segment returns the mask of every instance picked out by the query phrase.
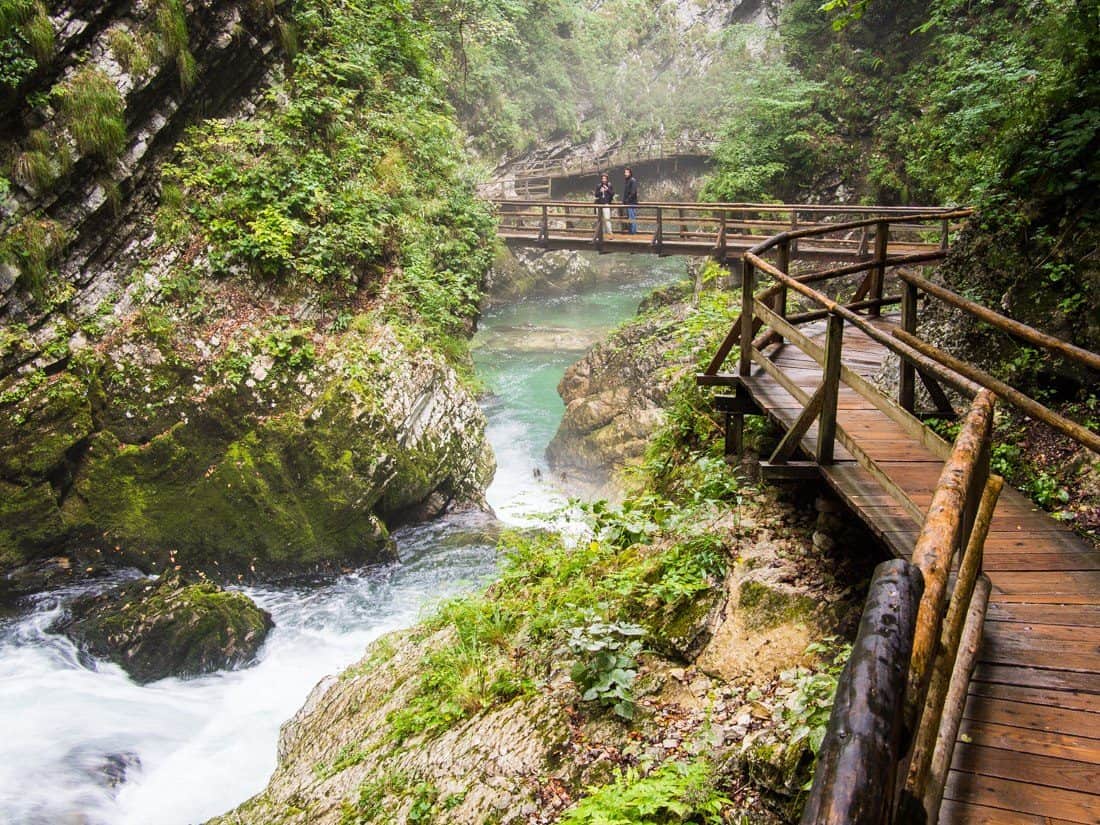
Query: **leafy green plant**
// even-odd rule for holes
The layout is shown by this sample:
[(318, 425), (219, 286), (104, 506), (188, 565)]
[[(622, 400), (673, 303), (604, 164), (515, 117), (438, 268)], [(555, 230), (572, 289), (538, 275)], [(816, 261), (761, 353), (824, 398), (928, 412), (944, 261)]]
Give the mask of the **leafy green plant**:
[(45, 65), (53, 55), (55, 40), (55, 33), (45, 4), (39, 0), (0, 0), (0, 87), (15, 89), (39, 67)]
[(831, 637), (807, 646), (806, 653), (824, 658), (824, 667), (817, 670), (801, 667), (790, 669), (781, 674), (783, 700), (778, 709), (777, 727), (790, 748), (804, 747), (816, 755), (824, 738), (834, 699), (840, 674), (851, 653), (851, 645)]
[(571, 677), (580, 690), (582, 701), (597, 702), (611, 709), (616, 715), (628, 720), (634, 717), (636, 705), (631, 689), (637, 675), (637, 657), (641, 652), (645, 629), (631, 623), (615, 623), (594, 619), (585, 625), (571, 628), (567, 642), (569, 650), (578, 658), (571, 671)]
[(112, 28), (107, 37), (108, 45), (114, 57), (125, 72), (136, 77), (143, 77), (151, 67), (152, 47), (146, 41), (146, 37), (135, 33), (124, 28)]
[(676, 761), (665, 764), (647, 774), (638, 768), (617, 769), (613, 781), (604, 786), (588, 788), (588, 795), (567, 812), (560, 821), (562, 825), (666, 825), (689, 822), (719, 825), (723, 822), (722, 811), (734, 803), (717, 789), (713, 768), (705, 759), (698, 759), (690, 763)]
[(155, 31), (161, 54), (164, 59), (173, 62), (176, 67), (181, 87), (185, 91), (193, 85), (197, 70), (197, 64), (190, 50), (186, 9), (182, 0), (155, 0)]

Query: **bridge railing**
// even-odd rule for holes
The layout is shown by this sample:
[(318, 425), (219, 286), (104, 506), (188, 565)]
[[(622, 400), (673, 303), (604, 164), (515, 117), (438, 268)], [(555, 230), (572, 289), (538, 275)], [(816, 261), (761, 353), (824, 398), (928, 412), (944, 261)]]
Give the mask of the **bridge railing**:
[[(942, 252), (957, 225), (947, 217), (935, 224), (904, 219), (927, 215), (928, 209), (904, 207), (832, 207), (796, 204), (647, 202), (634, 205), (635, 219), (628, 222), (626, 205), (511, 198), (495, 199), (500, 235), (506, 242), (554, 248), (590, 248), (600, 251), (629, 251), (708, 256), (724, 261), (784, 230), (812, 237), (801, 246), (796, 238), (791, 248), (795, 256), (827, 258), (861, 258), (873, 255), (874, 223), (845, 223), (844, 218), (888, 215), (896, 219), (887, 228), (896, 250), (913, 254)], [(951, 215), (951, 210), (933, 210), (936, 215)]]
[[(832, 463), (837, 441), (884, 487), (920, 527), (910, 562), (896, 561), (880, 566), (874, 579), (852, 657), (844, 670), (802, 825), (825, 823), (935, 823), (980, 639), (990, 585), (982, 570), (983, 545), (1003, 481), (990, 473), (991, 432), (996, 395), (1096, 450), (1097, 435), (917, 338), (918, 291), (1092, 370), (1100, 368), (1100, 357), (979, 306), (906, 270), (897, 272), (902, 294), (886, 295), (886, 273), (900, 266), (934, 261), (947, 255), (947, 249), (890, 255), (894, 235), (920, 230), (921, 225), (965, 219), (969, 210), (892, 216), (782, 232), (744, 252), (742, 260), (742, 313), (698, 382), (703, 385), (740, 387), (757, 365), (804, 407), (762, 468), (781, 478)], [(841, 384), (851, 388), (946, 461), (926, 512), (836, 422)], [(873, 227), (874, 253), (870, 260), (793, 275), (790, 265), (795, 244), (820, 243), (823, 235)], [(842, 361), (844, 325), (852, 325), (899, 358), (899, 394), (896, 402)], [(916, 378), (923, 382), (941, 417), (954, 414), (947, 389), (970, 401), (957, 438), (950, 447), (913, 416)], [(771, 343), (788, 340), (821, 365), (822, 381), (812, 394), (797, 385), (763, 352)], [(727, 452), (740, 452), (742, 419), (755, 405), (740, 393), (716, 398), (727, 422)], [(792, 462), (792, 457), (814, 424), (818, 427), (814, 462)], [(891, 330), (875, 318), (884, 305), (902, 304), (902, 326)], [(840, 300), (813, 287), (826, 282), (850, 284), (860, 274), (863, 279)], [(797, 327), (813, 320), (826, 320), (826, 339), (823, 347)], [(719, 371), (737, 347), (737, 374)], [(792, 295), (811, 308), (794, 314), (787, 311)], [(761, 278), (772, 280), (766, 289), (755, 291)], [(953, 588), (948, 576), (959, 555)]]

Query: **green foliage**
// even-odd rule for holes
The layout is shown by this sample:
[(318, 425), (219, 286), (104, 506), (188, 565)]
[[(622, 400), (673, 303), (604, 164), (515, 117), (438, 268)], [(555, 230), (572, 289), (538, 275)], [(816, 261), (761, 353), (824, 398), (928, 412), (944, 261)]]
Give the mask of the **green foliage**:
[(25, 143), (25, 148), (14, 156), (11, 166), (11, 178), (23, 186), (39, 191), (48, 190), (63, 173), (67, 172), (71, 161), (66, 148), (57, 146), (48, 133), (40, 128), (30, 131)]
[(690, 763), (678, 762), (667, 763), (648, 774), (637, 768), (617, 769), (613, 781), (605, 786), (587, 789), (589, 794), (563, 816), (560, 825), (665, 825), (688, 822), (721, 825), (723, 809), (734, 804), (718, 790), (712, 768), (706, 760), (698, 759)]
[(835, 126), (814, 109), (814, 102), (822, 87), (803, 79), (777, 55), (773, 54), (770, 61), (754, 60), (736, 76), (734, 83), (725, 85), (724, 90), (736, 99), (735, 115), (722, 126), (720, 146), (715, 154), (717, 169), (705, 184), (702, 194), (705, 200), (733, 202), (764, 201), (769, 199), (800, 200), (814, 193), (820, 178), (835, 164), (843, 161)]
[(614, 713), (624, 719), (631, 720), (635, 713), (635, 703), (631, 688), (637, 676), (637, 657), (641, 652), (645, 629), (635, 624), (606, 622), (593, 617), (588, 623), (571, 628), (567, 644), (576, 661), (571, 671), (571, 677), (582, 693), (582, 701), (599, 703), (612, 709)]
[(144, 36), (137, 35), (125, 28), (112, 28), (107, 37), (109, 48), (123, 70), (136, 77), (143, 77), (151, 67), (152, 48)]
[(780, 690), (782, 701), (778, 708), (777, 719), (778, 727), (789, 748), (805, 748), (816, 755), (824, 738), (833, 703), (840, 674), (851, 653), (851, 645), (832, 637), (808, 646), (806, 653), (822, 658), (824, 666), (816, 671), (801, 666), (781, 673), (782, 686)]
[(155, 0), (155, 31), (162, 58), (173, 63), (176, 67), (181, 87), (186, 92), (193, 84), (197, 70), (197, 65), (189, 47), (189, 36), (186, 12), (183, 0)]
[(77, 71), (71, 78), (54, 88), (53, 97), (58, 106), (60, 117), (74, 138), (80, 154), (99, 158), (104, 161), (114, 161), (121, 153), (126, 143), (125, 105), (121, 95), (114, 83), (104, 72), (92, 66), (85, 66)]
[(424, 330), (428, 342), (448, 351), (456, 337), (465, 333), (478, 305), (482, 280), (492, 261), (492, 217), (460, 175), (460, 141), (444, 99), (443, 79), (430, 58), (431, 32), (412, 17), (406, 0), (377, 3), (349, 0), (336, 4), (305, 1), (296, 7), (294, 22), (300, 45), (286, 80), (274, 83), (257, 115), (243, 121), (209, 121), (192, 130), (165, 172), (158, 230), (166, 242), (199, 236), (210, 246), (210, 265), (217, 275), (250, 275), (336, 295), (386, 286), (388, 319)]
[(993, 0), (879, 3), (862, 0), (794, 0), (782, 9), (781, 30), (787, 58), (804, 79), (819, 84), (810, 93), (812, 111), (833, 127), (821, 136), (837, 135), (864, 150), (836, 168), (845, 184), (877, 202), (904, 201), (938, 202), (990, 200), (1004, 184), (1025, 195), (1093, 191), (1100, 175), (1091, 146), (1100, 127), (1100, 103), (1095, 67), (1099, 27), (1095, 3), (1000, 3)]
[(272, 357), (278, 362), (284, 362), (291, 370), (298, 371), (310, 367), (316, 360), (317, 355), (311, 336), (313, 331), (307, 328), (283, 326), (289, 320), (281, 317), (272, 320), (277, 326), (267, 333), (260, 343), (261, 350)]
[(432, 629), (451, 629), (455, 636), (455, 641), (427, 655), (421, 664), (418, 688), (412, 699), (403, 708), (389, 715), (390, 735), (399, 743), (414, 735), (434, 735), (494, 704), (514, 698), (529, 688), (510, 656), (510, 634), (515, 628), (519, 616), (503, 606), (476, 596), (449, 602), (429, 624)]
[(55, 33), (45, 4), (39, 0), (0, 0), (0, 91), (14, 90), (40, 66), (45, 65), (53, 56)]

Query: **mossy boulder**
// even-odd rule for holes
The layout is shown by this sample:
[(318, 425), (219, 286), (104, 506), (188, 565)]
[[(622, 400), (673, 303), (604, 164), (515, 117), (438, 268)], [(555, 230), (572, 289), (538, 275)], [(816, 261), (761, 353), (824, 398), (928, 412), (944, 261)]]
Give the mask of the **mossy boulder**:
[(175, 575), (166, 575), (156, 579), (131, 582), (101, 594), (79, 599), (68, 608), (67, 615), (50, 629), (68, 635), (85, 653), (117, 663), (136, 681), (143, 684), (170, 676), (189, 677), (237, 667), (253, 662), (273, 623), (270, 615), (241, 593), (228, 592), (207, 581), (192, 582)]

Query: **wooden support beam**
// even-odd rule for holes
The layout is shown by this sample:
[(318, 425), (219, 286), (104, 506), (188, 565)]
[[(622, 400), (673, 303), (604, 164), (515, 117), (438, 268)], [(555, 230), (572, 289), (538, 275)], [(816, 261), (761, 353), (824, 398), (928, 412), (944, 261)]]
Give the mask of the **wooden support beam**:
[(739, 382), (739, 376), (726, 373), (707, 374), (709, 373), (698, 373), (695, 378), (697, 386), (728, 387), (736, 387)]
[[(912, 363), (903, 358), (899, 358), (899, 405), (908, 412), (914, 412), (915, 406), (915, 370)], [(915, 334), (917, 326), (918, 298), (917, 288), (903, 281), (901, 320), (901, 328)]]
[(820, 749), (812, 787), (800, 821), (802, 825), (882, 825), (891, 806), (897, 762), (902, 748), (903, 727), (901, 713), (914, 626), (922, 590), (921, 574), (914, 566), (900, 559), (881, 563), (875, 570), (851, 656), (841, 675), (825, 737)]
[(739, 375), (744, 376), (751, 374), (752, 352), (752, 343), (754, 332), (753, 323), (755, 319), (754, 304), (755, 266), (747, 260), (743, 263), (742, 282), (742, 295)]
[(796, 481), (815, 480), (820, 478), (820, 467), (816, 462), (800, 461), (790, 461), (779, 464), (774, 464), (768, 461), (761, 461), (760, 466), (761, 477), (767, 481)]
[[(878, 221), (875, 226), (875, 249), (874, 258), (876, 263), (871, 272), (872, 276), (869, 297), (876, 300), (882, 297), (885, 281), (890, 225), (888, 221)], [(880, 314), (877, 308), (873, 307), (868, 310), (868, 316), (876, 317)]]
[(954, 408), (948, 396), (936, 377), (924, 369), (917, 368), (916, 372), (931, 398), (937, 412), (946, 417), (954, 416)]
[(725, 413), (724, 446), (724, 457), (742, 456), (744, 449), (744, 415), (740, 413)]
[(790, 456), (794, 454), (801, 440), (821, 411), (826, 394), (825, 389), (826, 385), (824, 381), (813, 394), (798, 417), (789, 428), (769, 458), (769, 462), (774, 465), (786, 463)]
[(750, 396), (741, 392), (735, 395), (722, 394), (714, 396), (712, 400), (716, 410), (723, 412), (756, 415), (762, 414), (760, 408)]

